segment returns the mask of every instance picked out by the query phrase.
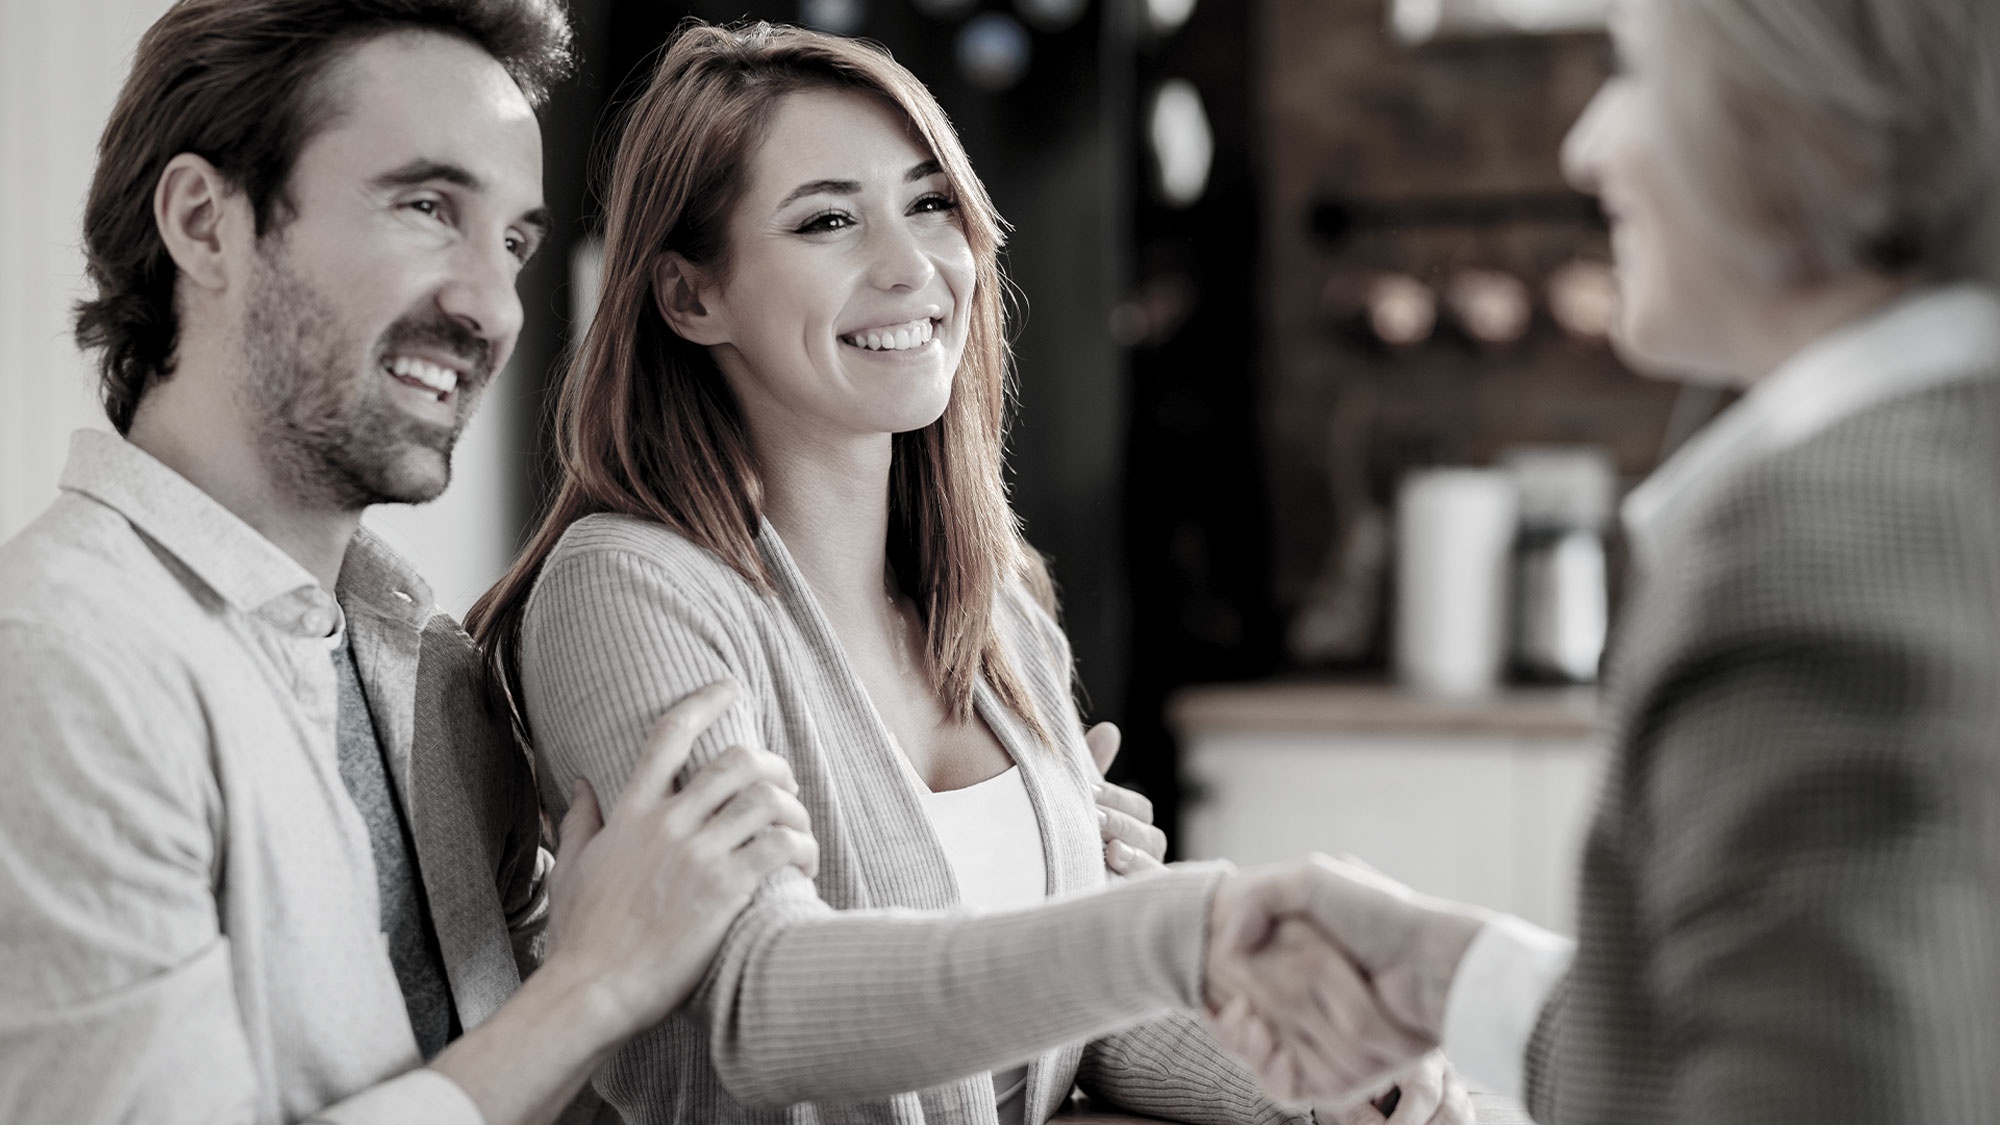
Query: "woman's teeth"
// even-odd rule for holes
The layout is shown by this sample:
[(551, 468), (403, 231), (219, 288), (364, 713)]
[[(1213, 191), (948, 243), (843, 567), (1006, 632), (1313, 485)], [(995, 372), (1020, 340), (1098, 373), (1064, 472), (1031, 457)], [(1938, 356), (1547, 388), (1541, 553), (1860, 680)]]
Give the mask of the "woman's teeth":
[(384, 361), (384, 365), (390, 373), (399, 378), (417, 383), (437, 393), (441, 399), (455, 390), (458, 382), (458, 374), (453, 370), (416, 357), (404, 356), (394, 356)]
[(921, 346), (932, 339), (935, 329), (932, 319), (922, 318), (905, 324), (864, 331), (841, 337), (844, 343), (870, 350), (906, 350)]

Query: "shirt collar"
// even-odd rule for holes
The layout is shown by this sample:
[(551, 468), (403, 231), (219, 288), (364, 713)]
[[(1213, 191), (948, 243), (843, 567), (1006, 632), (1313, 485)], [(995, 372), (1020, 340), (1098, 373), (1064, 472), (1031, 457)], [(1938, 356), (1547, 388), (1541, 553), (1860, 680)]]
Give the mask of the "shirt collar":
[(1741, 400), (1691, 439), (1625, 499), (1621, 512), (1637, 558), (1643, 566), (1652, 567), (1676, 529), (1756, 462), (1795, 446), (1876, 405), (1948, 383), (2000, 374), (2000, 295), (1974, 283), (1922, 289), (1815, 341), (1752, 388)]
[(75, 432), (59, 487), (88, 496), (114, 510), (173, 557), (222, 599), (244, 613), (260, 616), (289, 631), (325, 636), (340, 626), (338, 607), (301, 564), (193, 483), (120, 436), (92, 429)]
[(116, 511), (233, 607), (302, 636), (337, 638), (345, 623), (340, 603), (366, 607), (379, 616), (420, 630), (434, 611), (431, 588), (371, 530), (359, 527), (343, 559), (336, 600), (300, 563), (190, 481), (119, 435), (82, 429), (74, 434), (59, 487), (90, 497)]
[(365, 606), (379, 616), (421, 630), (435, 611), (432, 590), (411, 565), (403, 559), (377, 534), (364, 525), (358, 528), (344, 557), (337, 583), (340, 599), (351, 606)]

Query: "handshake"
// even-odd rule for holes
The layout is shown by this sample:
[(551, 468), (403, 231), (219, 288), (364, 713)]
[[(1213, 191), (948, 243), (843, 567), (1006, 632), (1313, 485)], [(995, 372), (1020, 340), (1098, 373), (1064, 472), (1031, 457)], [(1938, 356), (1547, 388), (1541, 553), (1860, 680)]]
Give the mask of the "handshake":
[(1272, 1096), (1315, 1105), (1323, 1121), (1472, 1122), (1470, 1103), (1437, 1054), (1448, 996), (1457, 965), (1487, 916), (1477, 910), (1424, 897), (1358, 863), (1316, 856), (1296, 863), (1232, 873), (1220, 883), (1212, 903), (1205, 979), (1210, 1026), (1220, 1043), (1254, 1070)]

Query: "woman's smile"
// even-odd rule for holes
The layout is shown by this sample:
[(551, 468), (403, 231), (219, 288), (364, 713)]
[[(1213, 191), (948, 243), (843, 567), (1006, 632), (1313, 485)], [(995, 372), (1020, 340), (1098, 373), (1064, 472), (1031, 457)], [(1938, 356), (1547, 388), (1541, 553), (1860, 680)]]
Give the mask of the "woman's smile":
[(907, 321), (860, 329), (839, 336), (840, 341), (845, 345), (869, 351), (908, 352), (928, 349), (941, 322), (938, 318), (920, 317)]

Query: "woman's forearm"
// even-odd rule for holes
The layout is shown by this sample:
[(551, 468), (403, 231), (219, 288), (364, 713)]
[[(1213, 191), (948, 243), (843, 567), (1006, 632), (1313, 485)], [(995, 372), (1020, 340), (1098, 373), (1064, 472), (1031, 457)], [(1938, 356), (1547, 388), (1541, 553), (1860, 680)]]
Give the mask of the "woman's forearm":
[(1088, 1039), (1171, 1010), (1194, 1008), (1200, 1004), (1209, 902), (1219, 870), (1195, 868), (1170, 871), (1091, 895), (1047, 902), (1029, 910), (989, 915), (941, 915), (896, 910), (829, 913), (815, 902), (811, 914), (764, 901), (753, 906), (726, 944), (704, 987), (714, 1065), (729, 1094), (747, 1105), (780, 1105), (800, 1101), (857, 1101), (886, 1097), (1027, 1059), (1057, 1045)]

